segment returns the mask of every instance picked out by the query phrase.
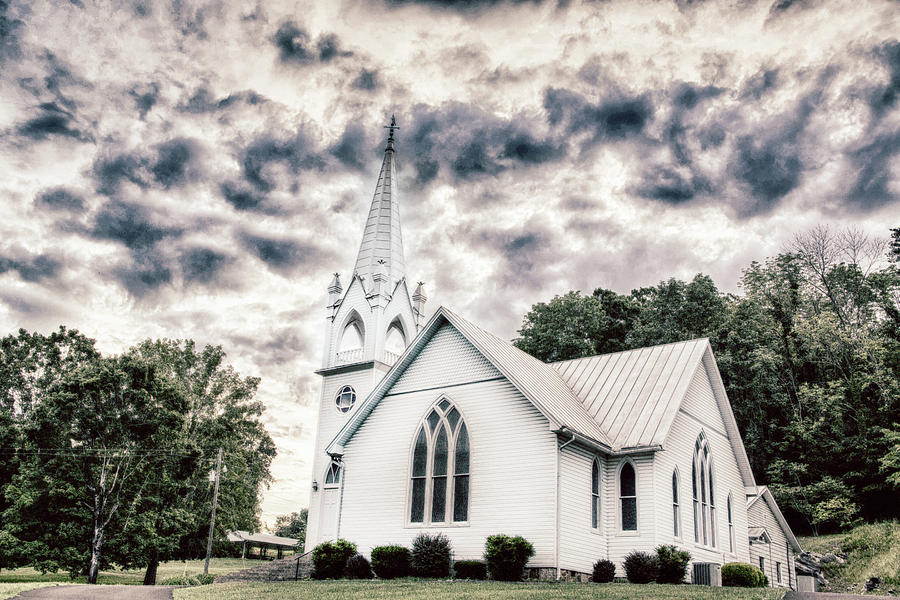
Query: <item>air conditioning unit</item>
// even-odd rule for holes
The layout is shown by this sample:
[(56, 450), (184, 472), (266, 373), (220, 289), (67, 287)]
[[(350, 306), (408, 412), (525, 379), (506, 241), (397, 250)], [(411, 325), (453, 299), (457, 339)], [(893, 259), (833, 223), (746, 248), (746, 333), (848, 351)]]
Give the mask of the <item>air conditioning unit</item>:
[(692, 583), (698, 585), (721, 586), (721, 565), (716, 563), (699, 563), (693, 563), (693, 572)]

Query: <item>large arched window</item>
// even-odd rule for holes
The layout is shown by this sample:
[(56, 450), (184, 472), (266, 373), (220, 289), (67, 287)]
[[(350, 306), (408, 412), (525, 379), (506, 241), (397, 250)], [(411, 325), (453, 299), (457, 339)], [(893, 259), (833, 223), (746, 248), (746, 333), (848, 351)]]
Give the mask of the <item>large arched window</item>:
[(468, 520), (469, 489), (469, 442), (467, 429), (460, 412), (448, 399), (442, 398), (429, 412), (414, 438), (411, 472), (410, 509), (410, 523), (435, 524), (448, 524), (452, 522), (464, 522)]
[(591, 496), (592, 528), (599, 530), (601, 519), (601, 497), (600, 493), (601, 487), (601, 479), (599, 461), (595, 458), (592, 463), (592, 479)]
[(343, 328), (338, 346), (338, 352), (346, 352), (363, 348), (365, 339), (365, 328), (361, 318), (354, 310)]
[(406, 347), (407, 343), (403, 327), (399, 319), (395, 319), (388, 328), (385, 341), (385, 350), (397, 355), (402, 354)]
[(680, 512), (679, 497), (678, 474), (676, 469), (672, 475), (672, 496), (673, 518), (673, 530), (675, 539), (681, 537), (681, 525)]
[(620, 523), (622, 531), (637, 531), (637, 508), (636, 485), (636, 476), (634, 467), (630, 462), (626, 461), (621, 467), (619, 475), (619, 490), (621, 521)]
[(695, 444), (692, 468), (692, 483), (695, 543), (716, 547), (716, 526), (715, 503), (712, 462), (707, 441), (705, 435), (701, 432)]

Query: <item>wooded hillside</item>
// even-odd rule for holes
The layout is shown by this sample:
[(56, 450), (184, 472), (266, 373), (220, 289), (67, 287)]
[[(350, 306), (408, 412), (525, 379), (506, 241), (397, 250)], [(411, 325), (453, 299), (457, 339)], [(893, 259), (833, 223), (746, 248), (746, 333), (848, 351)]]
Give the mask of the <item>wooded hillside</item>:
[(698, 274), (689, 282), (673, 279), (623, 295), (599, 287), (589, 297), (574, 291), (534, 305), (524, 319), (515, 345), (544, 361), (554, 361), (702, 337), (710, 338), (758, 482), (769, 484), (790, 522), (799, 531), (828, 531), (851, 526), (861, 520), (900, 517), (900, 263), (900, 229), (893, 229), (891, 240), (876, 240), (854, 231), (835, 232), (819, 228), (798, 236), (785, 252), (762, 263), (752, 262), (742, 273), (740, 295), (722, 294), (708, 275)]

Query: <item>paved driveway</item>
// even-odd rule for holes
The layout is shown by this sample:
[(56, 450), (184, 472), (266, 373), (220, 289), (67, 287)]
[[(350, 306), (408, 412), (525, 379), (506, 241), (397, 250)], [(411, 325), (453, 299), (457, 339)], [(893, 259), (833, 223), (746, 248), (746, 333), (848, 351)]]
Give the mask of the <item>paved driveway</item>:
[(111, 585), (69, 585), (63, 586), (40, 588), (23, 592), (15, 598), (34, 600), (172, 600), (172, 586)]

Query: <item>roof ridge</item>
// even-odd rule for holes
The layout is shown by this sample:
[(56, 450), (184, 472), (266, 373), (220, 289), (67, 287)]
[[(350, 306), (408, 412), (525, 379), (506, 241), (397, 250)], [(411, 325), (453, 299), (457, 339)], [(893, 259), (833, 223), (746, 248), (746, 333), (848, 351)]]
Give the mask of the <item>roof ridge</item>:
[(685, 340), (664, 343), (638, 347), (630, 349), (612, 352), (596, 354), (578, 358), (560, 360), (560, 361), (545, 362), (545, 364), (553, 366), (576, 361), (585, 360), (598, 357), (612, 356), (614, 355), (637, 351), (645, 349), (684, 344), (692, 342), (709, 341), (710, 337), (698, 337)]

